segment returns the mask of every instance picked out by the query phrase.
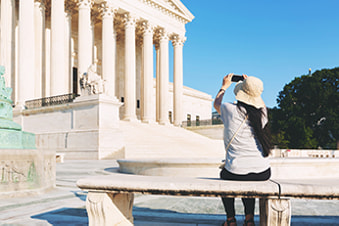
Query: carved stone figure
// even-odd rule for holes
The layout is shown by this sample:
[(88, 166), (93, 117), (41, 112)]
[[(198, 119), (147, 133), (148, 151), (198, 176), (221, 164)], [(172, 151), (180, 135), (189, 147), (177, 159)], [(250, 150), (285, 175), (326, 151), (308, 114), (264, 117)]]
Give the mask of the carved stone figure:
[(88, 68), (88, 72), (85, 72), (80, 78), (79, 85), (80, 83), (81, 95), (87, 96), (85, 95), (87, 95), (103, 93), (104, 91), (104, 81), (97, 73), (95, 64), (93, 64)]
[(6, 87), (5, 83), (5, 79), (3, 75), (4, 75), (5, 71), (5, 67), (4, 66), (0, 66), (0, 100), (4, 100), (8, 101), (12, 103), (11, 98), (12, 89), (8, 87)]
[(91, 92), (92, 94), (96, 94), (103, 93), (104, 89), (104, 82), (102, 78), (97, 74), (96, 70), (96, 66), (93, 64), (89, 67), (88, 72), (88, 84), (89, 84), (91, 88)]
[(88, 82), (88, 76), (86, 71), (80, 78), (80, 82), (79, 80), (81, 92), (81, 96), (86, 96), (91, 94), (91, 88), (89, 83)]

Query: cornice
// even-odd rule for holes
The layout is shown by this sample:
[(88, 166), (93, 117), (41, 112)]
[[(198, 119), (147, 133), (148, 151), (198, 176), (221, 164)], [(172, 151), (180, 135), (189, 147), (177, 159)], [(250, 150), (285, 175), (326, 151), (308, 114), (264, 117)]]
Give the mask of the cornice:
[[(144, 4), (148, 5), (153, 8), (158, 10), (165, 14), (170, 16), (174, 18), (180, 22), (185, 23), (191, 22), (194, 17), (193, 16), (189, 17), (182, 13), (170, 8), (166, 5), (156, 0), (139, 0), (139, 1), (144, 3)], [(180, 10), (179, 7), (178, 10)]]

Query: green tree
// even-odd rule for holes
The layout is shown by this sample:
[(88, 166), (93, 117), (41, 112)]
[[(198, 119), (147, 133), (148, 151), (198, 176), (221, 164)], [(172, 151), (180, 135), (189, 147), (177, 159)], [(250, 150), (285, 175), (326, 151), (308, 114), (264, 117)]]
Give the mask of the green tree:
[[(272, 127), (273, 137), (277, 137), (286, 139), (284, 144), (288, 144), (289, 148), (316, 148), (320, 146), (323, 148), (339, 149), (339, 67), (332, 69), (324, 69), (316, 72), (311, 75), (305, 75), (296, 78), (291, 82), (285, 86), (279, 94), (277, 101), (278, 107), (271, 110), (273, 116), (271, 121)], [(278, 140), (274, 142), (283, 142)]]

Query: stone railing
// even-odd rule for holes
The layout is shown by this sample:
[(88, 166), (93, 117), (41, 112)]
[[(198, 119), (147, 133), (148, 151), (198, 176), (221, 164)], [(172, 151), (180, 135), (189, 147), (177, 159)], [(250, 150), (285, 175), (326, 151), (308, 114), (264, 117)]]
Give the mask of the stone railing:
[(199, 120), (187, 121), (183, 121), (182, 123), (182, 127), (190, 127), (203, 126), (212, 125), (212, 120), (210, 119), (206, 119), (208, 120)]
[(317, 150), (318, 149), (273, 149), (272, 152), (272, 156), (275, 157), (281, 157), (286, 158), (284, 157), (312, 158), (338, 158), (339, 156), (339, 150), (325, 150), (321, 149)]
[(69, 94), (54, 96), (37, 99), (26, 101), (25, 104), (27, 109), (31, 109), (43, 107), (47, 106), (58, 105), (73, 102), (74, 99), (79, 95), (72, 93), (70, 94)]

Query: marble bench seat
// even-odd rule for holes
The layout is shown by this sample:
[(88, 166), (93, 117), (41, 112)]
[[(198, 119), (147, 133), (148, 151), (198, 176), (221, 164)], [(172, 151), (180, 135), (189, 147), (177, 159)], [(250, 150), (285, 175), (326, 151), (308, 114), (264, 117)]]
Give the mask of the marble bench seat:
[(290, 198), (325, 199), (339, 199), (339, 191), (338, 180), (309, 180), (304, 182), (292, 180), (277, 181), (271, 180), (260, 182), (248, 182), (226, 181), (215, 178), (192, 178), (176, 177), (154, 176), (144, 176), (128, 174), (115, 173), (110, 175), (98, 176), (77, 180), (77, 186), (82, 189), (88, 191), (86, 206), (90, 225), (133, 225), (132, 206), (133, 208), (133, 195), (137, 193), (142, 194), (170, 195), (177, 196), (229, 197), (248, 197), (259, 198), (260, 202), (260, 225), (290, 225), (291, 215), (291, 205)]

